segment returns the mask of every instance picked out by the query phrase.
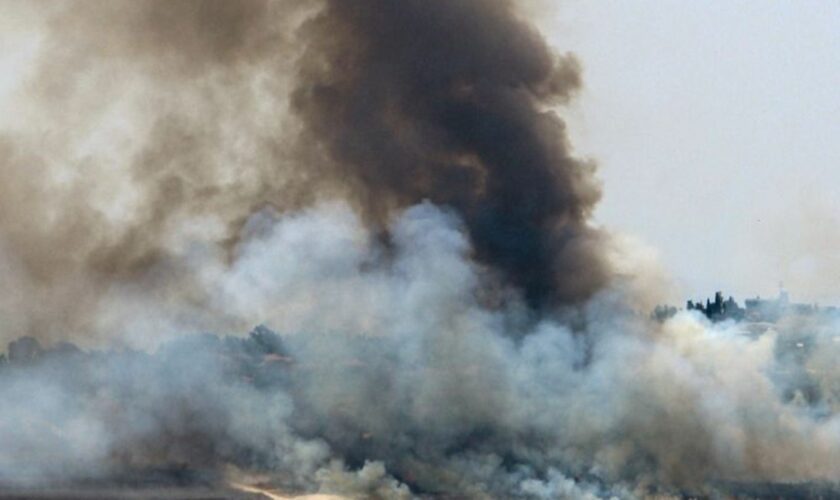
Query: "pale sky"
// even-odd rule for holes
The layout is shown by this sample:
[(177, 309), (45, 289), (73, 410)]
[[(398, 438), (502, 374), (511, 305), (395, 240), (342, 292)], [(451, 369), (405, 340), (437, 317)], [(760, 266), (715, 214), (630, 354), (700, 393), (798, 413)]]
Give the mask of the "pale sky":
[(597, 159), (606, 192), (596, 218), (608, 227), (634, 234), (659, 251), (663, 265), (676, 283), (677, 299), (706, 297), (719, 288), (741, 300), (749, 295), (776, 295), (780, 281), (796, 300), (840, 304), (840, 1), (588, 1), (544, 2), (539, 23), (555, 47), (576, 53), (584, 65), (585, 90), (568, 114), (569, 129), (579, 154)]

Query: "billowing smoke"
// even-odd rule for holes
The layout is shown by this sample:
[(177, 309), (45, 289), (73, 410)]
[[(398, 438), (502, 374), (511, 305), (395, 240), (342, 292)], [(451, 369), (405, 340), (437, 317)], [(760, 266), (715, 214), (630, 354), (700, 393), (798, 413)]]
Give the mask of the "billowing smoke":
[(357, 497), (399, 498), (446, 495), (471, 498), (562, 498), (732, 493), (743, 483), (822, 481), (835, 479), (840, 458), (837, 379), (838, 328), (830, 323), (810, 325), (809, 349), (815, 354), (803, 360), (788, 359), (783, 329), (800, 330), (795, 324), (752, 338), (737, 325), (712, 326), (687, 313), (658, 326), (623, 310), (620, 296), (605, 293), (587, 303), (587, 336), (575, 333), (560, 320), (525, 321), (526, 306), (486, 307), (479, 300), (486, 273), (472, 261), (467, 232), (454, 214), (426, 204), (409, 208), (390, 223), (387, 248), (346, 205), (329, 205), (283, 215), (260, 214), (253, 223), (261, 226), (231, 266), (207, 265), (203, 285), (212, 292), (214, 305), (238, 315), (268, 318), (281, 334), (260, 327), (247, 337), (189, 336), (163, 343), (153, 354), (129, 350), (83, 352), (62, 344), (40, 353), (32, 341), (15, 343), (2, 370), (0, 393), (10, 407), (0, 415), (2, 481), (20, 489), (50, 481), (154, 487), (260, 482), (278, 491), (319, 491)]
[(3, 5), (31, 59), (3, 103), (20, 118), (0, 122), (0, 276), (6, 286), (0, 298), (0, 339), (11, 342), (0, 365), (0, 493), (144, 494), (149, 496), (326, 493), (356, 498), (622, 498), (772, 494), (787, 486), (826, 496), (840, 473), (839, 327), (829, 318), (783, 322), (758, 335), (737, 324), (710, 324), (694, 313), (679, 314), (659, 325), (634, 307), (647, 276), (627, 276), (615, 256), (627, 257), (619, 240), (592, 227), (588, 218), (600, 194), (591, 164), (574, 158), (555, 110), (580, 88), (579, 67), (572, 56), (555, 56), (510, 2), (500, 0), (296, 2), (132, 1)]
[(321, 175), (338, 181), (373, 218), (386, 219), (391, 210), (427, 200), (455, 209), (463, 220), (479, 260), (501, 270), (509, 281), (520, 287), (531, 305), (584, 300), (603, 285), (606, 277), (593, 230), (585, 222), (600, 194), (590, 166), (570, 156), (562, 121), (546, 107), (566, 101), (580, 84), (578, 63), (570, 56), (560, 58), (550, 52), (537, 32), (514, 15), (512, 3), (476, 1), (432, 3), (421, 1), (393, 2), (374, 0), (348, 3), (335, 0), (305, 26), (301, 78), (292, 98), (293, 109), (303, 118), (306, 140), (323, 151), (326, 167)]
[[(570, 156), (561, 121), (547, 107), (565, 101), (579, 86), (578, 66), (573, 58), (553, 56), (535, 31), (516, 16), (507, 2), (305, 4), (255, 1), (210, 1), (93, 2), (44, 6), (11, 3), (6, 9), (33, 24), (34, 59), (14, 96), (16, 116), (0, 136), (3, 248), (16, 261), (9, 279), (38, 298), (36, 308), (27, 300), (6, 305), (20, 321), (19, 332), (55, 338), (93, 335), (92, 310), (114, 287), (151, 289), (190, 304), (203, 304), (204, 291), (195, 288), (179, 263), (194, 239), (216, 243), (232, 256), (247, 216), (266, 206), (287, 211), (318, 199), (349, 198), (374, 230), (382, 229), (393, 212), (425, 200), (457, 210), (471, 236), (476, 256), (522, 290), (532, 307), (582, 302), (607, 282), (597, 234), (585, 221), (600, 193), (591, 166)], [(215, 317), (202, 326), (219, 326)]]
[(103, 1), (86, 3), (33, 4), (25, 2), (3, 4), (9, 15), (31, 27), (20, 35), (32, 59), (20, 72), (20, 83), (8, 98), (14, 119), (4, 121), (0, 149), (2, 252), (10, 263), (3, 276), (19, 292), (5, 296), (2, 306), (16, 322), (14, 334), (29, 334), (52, 339), (110, 337), (102, 318), (114, 311), (111, 305), (102, 308), (102, 298), (132, 295), (124, 304), (146, 302), (155, 306), (179, 303), (172, 311), (160, 310), (184, 328), (219, 326), (221, 319), (197, 310), (204, 307), (205, 291), (195, 287), (187, 265), (197, 241), (211, 243), (230, 255), (246, 217), (267, 204), (282, 209), (298, 206), (314, 196), (296, 178), (299, 170), (291, 152), (295, 131), (285, 110), (296, 50), (291, 42), (305, 10), (283, 2), (184, 1), (168, 2)]

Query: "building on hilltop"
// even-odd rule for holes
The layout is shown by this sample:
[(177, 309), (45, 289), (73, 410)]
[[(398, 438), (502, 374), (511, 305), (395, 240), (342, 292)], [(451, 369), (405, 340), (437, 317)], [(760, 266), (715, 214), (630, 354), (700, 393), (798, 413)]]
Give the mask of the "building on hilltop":
[(691, 300), (687, 301), (686, 309), (690, 311), (698, 311), (713, 321), (721, 321), (729, 319), (736, 320), (742, 320), (745, 315), (745, 309), (739, 306), (732, 296), (725, 300), (721, 291), (715, 293), (714, 303), (707, 298), (705, 306), (700, 302), (695, 303)]
[[(705, 304), (701, 301), (688, 300), (686, 304), (686, 310), (698, 312), (714, 322), (730, 320), (741, 321), (774, 323), (784, 316), (839, 315), (840, 309), (834, 307), (822, 308), (815, 304), (791, 303), (788, 293), (782, 288), (777, 299), (763, 299), (759, 297), (744, 300), (744, 307), (740, 306), (731, 295), (725, 300), (723, 293), (719, 291), (715, 293), (714, 300), (706, 299)], [(674, 316), (679, 310), (672, 306), (657, 306), (651, 314), (651, 318), (662, 321)]]

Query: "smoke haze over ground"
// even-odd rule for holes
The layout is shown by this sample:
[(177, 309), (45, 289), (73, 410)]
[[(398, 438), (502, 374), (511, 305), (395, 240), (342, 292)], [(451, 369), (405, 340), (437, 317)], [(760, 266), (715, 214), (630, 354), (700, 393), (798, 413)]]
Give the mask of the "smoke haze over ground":
[[(4, 3), (12, 29), (4, 41), (28, 54), (15, 83), (2, 86), (4, 105), (19, 118), (3, 120), (0, 135), (0, 339), (11, 343), (0, 365), (0, 486), (27, 492), (39, 487), (226, 488), (240, 484), (286, 493), (319, 492), (358, 498), (620, 498), (723, 494), (750, 483), (828, 484), (840, 475), (838, 328), (830, 318), (804, 325), (794, 319), (757, 337), (735, 324), (712, 325), (687, 312), (659, 325), (635, 310), (658, 294), (658, 276), (646, 253), (588, 223), (601, 192), (591, 163), (575, 158), (554, 108), (570, 100), (581, 84), (579, 63), (570, 55), (554, 55), (511, 2), (493, 0), (312, 2), (188, 1), (174, 2)], [(790, 358), (785, 339), (805, 329), (811, 356)]]

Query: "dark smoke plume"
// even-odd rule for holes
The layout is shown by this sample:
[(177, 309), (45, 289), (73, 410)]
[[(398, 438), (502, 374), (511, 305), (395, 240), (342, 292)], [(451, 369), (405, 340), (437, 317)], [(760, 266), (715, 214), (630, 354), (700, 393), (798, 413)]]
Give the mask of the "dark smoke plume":
[[(0, 250), (15, 259), (14, 276), (4, 277), (34, 301), (6, 298), (0, 306), (17, 318), (14, 334), (51, 338), (107, 336), (93, 313), (113, 292), (150, 294), (203, 309), (207, 294), (184, 269), (192, 239), (220, 245), (228, 260), (233, 258), (247, 217), (265, 207), (285, 211), (339, 197), (349, 199), (377, 231), (385, 228), (390, 217), (403, 208), (426, 200), (455, 209), (466, 224), (477, 258), (523, 292), (532, 307), (580, 303), (608, 282), (600, 234), (585, 222), (600, 194), (591, 164), (572, 158), (561, 120), (548, 108), (567, 101), (580, 86), (579, 66), (572, 56), (554, 56), (538, 34), (506, 1), (408, 2), (133, 1), (116, 0), (50, 4), (8, 3), (9, 18), (22, 17), (35, 27), (38, 42), (33, 63), (15, 96), (19, 118), (0, 132)], [(230, 319), (191, 312), (202, 330), (216, 327)], [(248, 324), (223, 324), (240, 330)]]
[(571, 157), (562, 122), (547, 106), (564, 102), (580, 87), (579, 65), (572, 56), (556, 57), (533, 28), (518, 18), (508, 1), (465, 0), (452, 2), (367, 0), (350, 2), (328, 1), (324, 10), (303, 27), (302, 35), (307, 47), (301, 59), (300, 79), (293, 95), (293, 108), (304, 123), (304, 136), (311, 148), (321, 147), (327, 167), (318, 173), (343, 186), (373, 219), (382, 222), (394, 211), (426, 200), (455, 208), (464, 220), (479, 260), (501, 270), (510, 281), (523, 288), (529, 303), (540, 306), (583, 301), (604, 285), (607, 273), (596, 244), (597, 236), (585, 223), (601, 193), (590, 165)]

